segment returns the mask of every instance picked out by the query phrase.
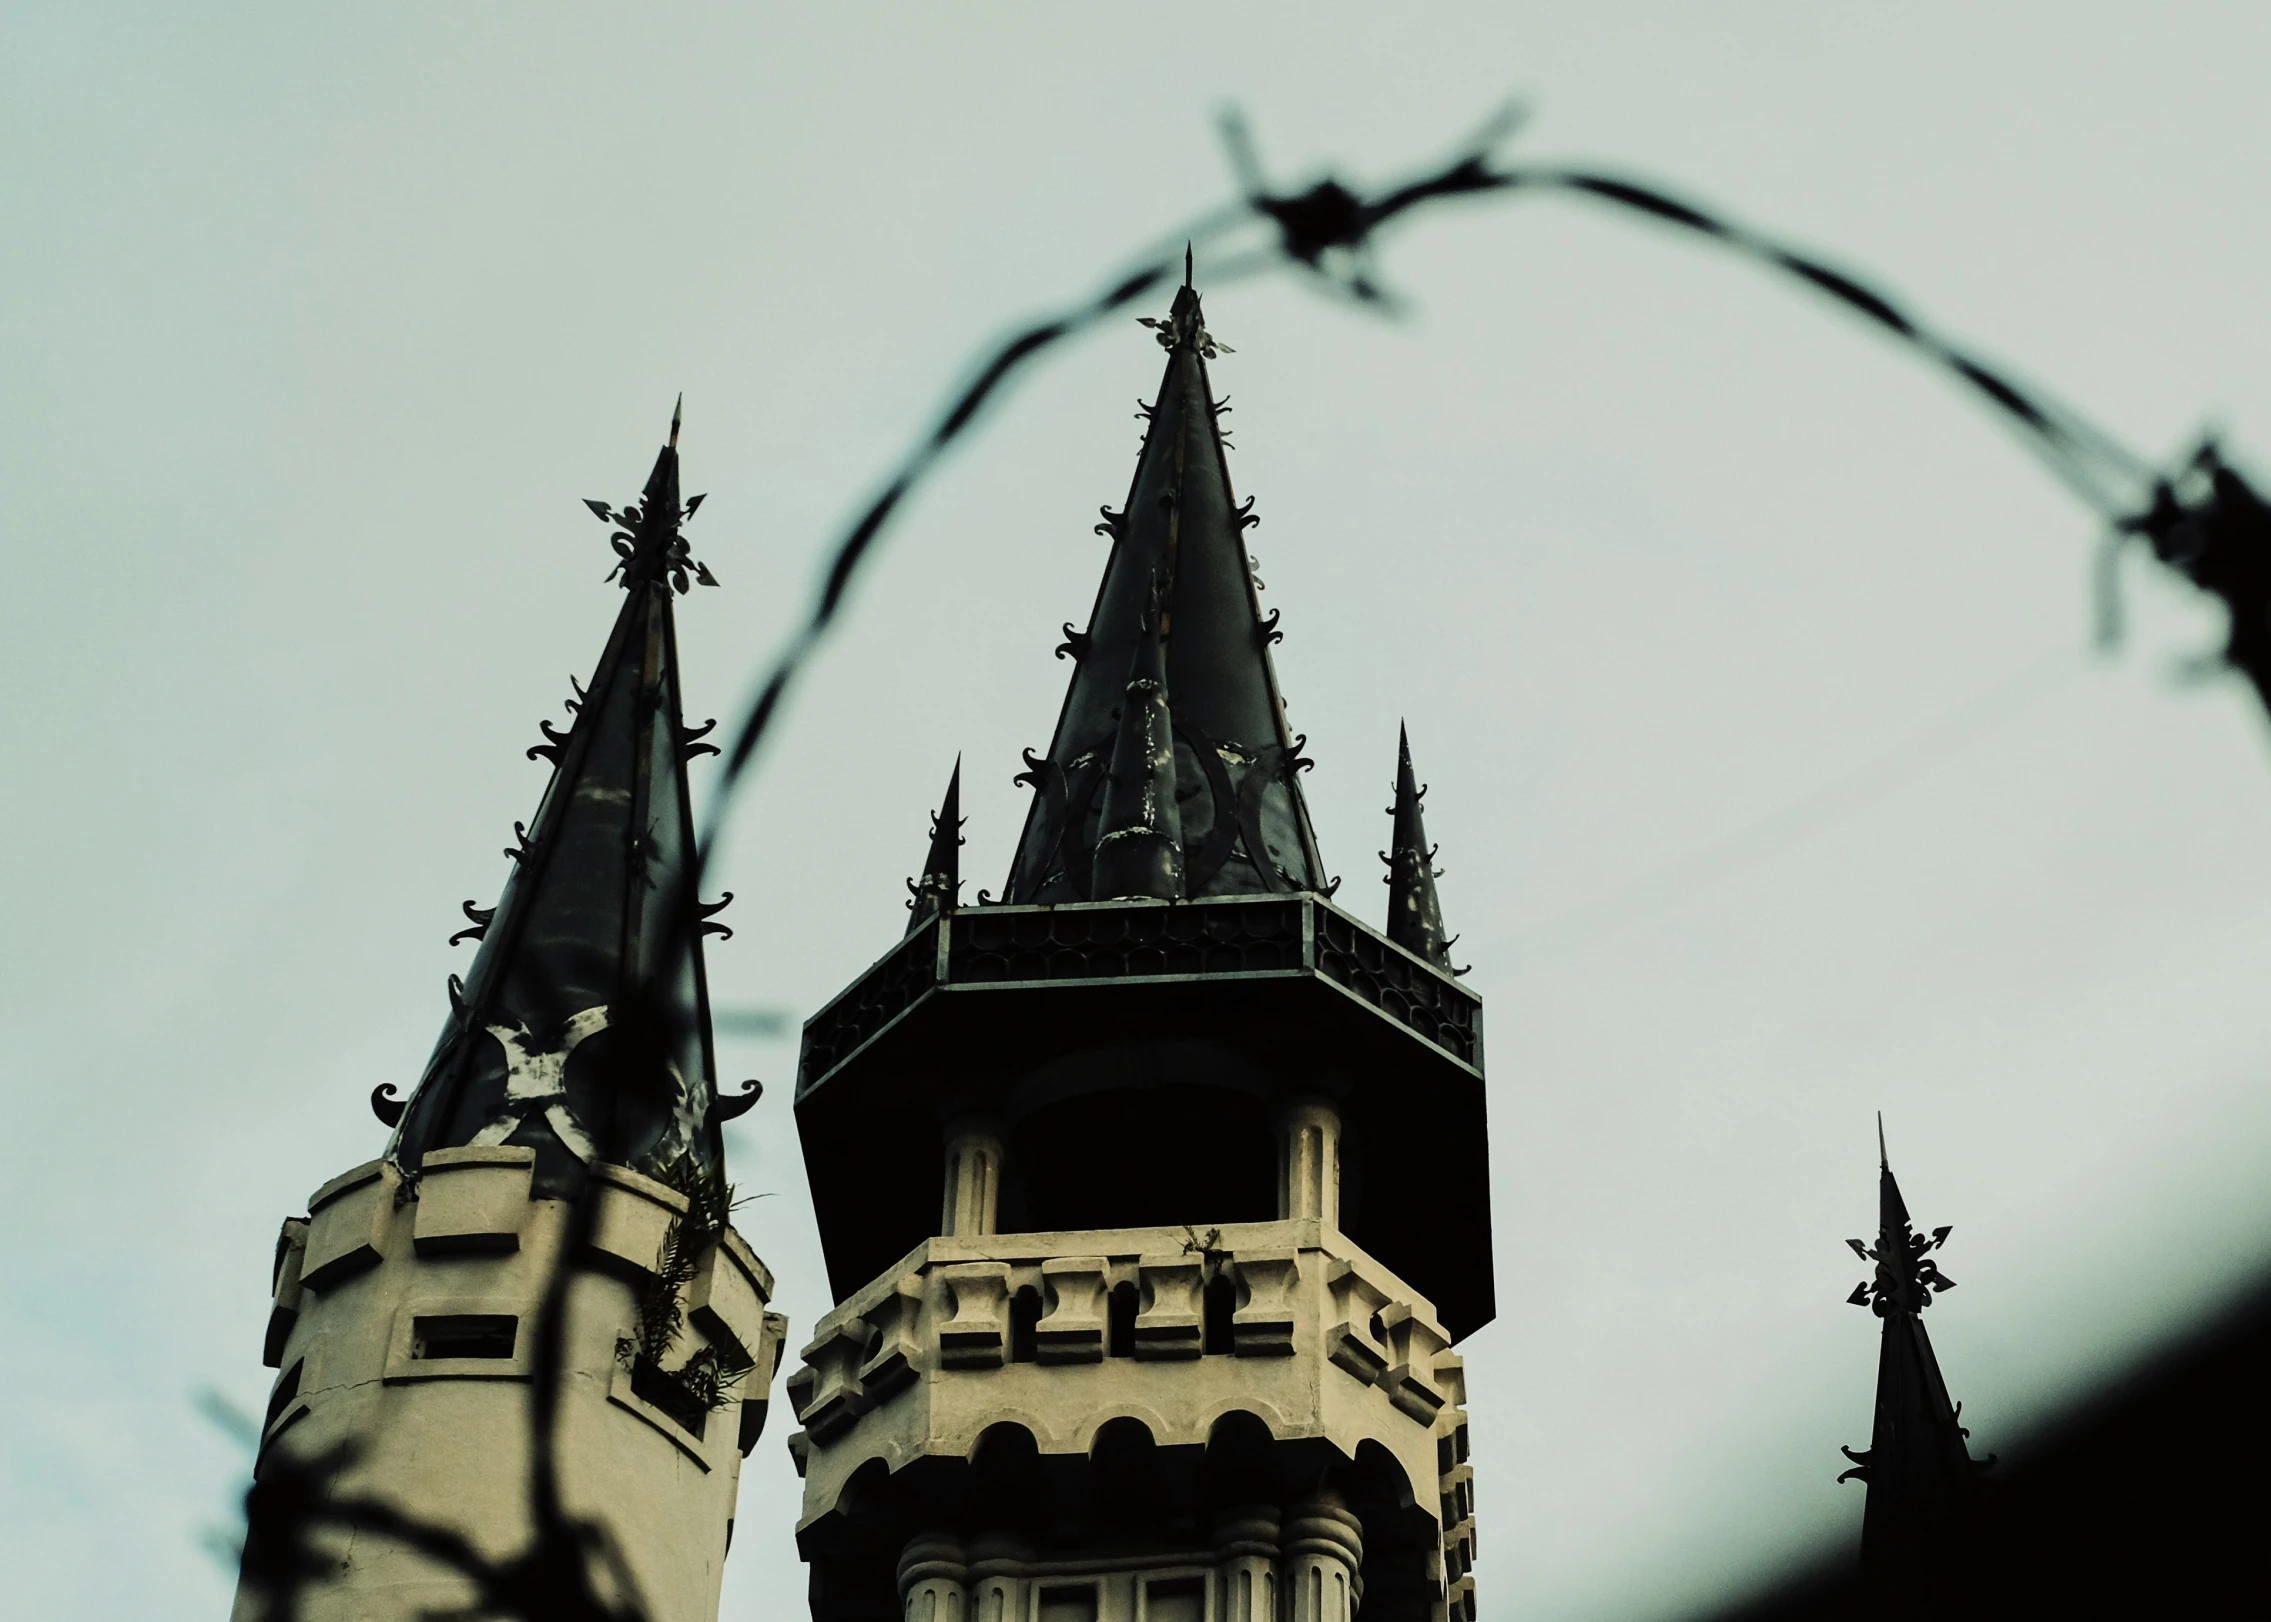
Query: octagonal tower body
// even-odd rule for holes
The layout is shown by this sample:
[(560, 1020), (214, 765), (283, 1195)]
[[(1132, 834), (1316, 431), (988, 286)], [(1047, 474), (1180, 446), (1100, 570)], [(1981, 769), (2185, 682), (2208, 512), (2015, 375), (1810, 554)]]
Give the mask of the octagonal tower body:
[(1353, 1617), (1472, 1622), (1474, 1525), (1459, 1340), (1493, 1316), (1481, 1006), (1451, 970), (1409, 766), (1400, 774), (1386, 934), (1333, 905), (1299, 783), (1303, 740), (1288, 733), (1242, 536), (1253, 516), (1233, 498), (1205, 362), (1217, 352), (1188, 285), (1158, 329), (1168, 360), (1127, 504), (1101, 525), (1113, 548), (1087, 629), (1066, 635), (1077, 668), (1047, 754), (1026, 757), (1034, 797), (1003, 903), (959, 906), (954, 803), (940, 814), (905, 938), (806, 1025), (795, 1107), (835, 1297), (788, 1386), (802, 1430), (790, 1443), (807, 1480), (801, 1536), (818, 1622), (1344, 1622)]

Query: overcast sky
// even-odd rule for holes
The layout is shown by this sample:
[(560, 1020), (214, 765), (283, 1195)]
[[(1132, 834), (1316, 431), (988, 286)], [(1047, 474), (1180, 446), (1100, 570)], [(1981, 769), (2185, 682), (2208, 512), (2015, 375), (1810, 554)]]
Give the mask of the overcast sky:
[[(1213, 109), (1240, 100), (1280, 175), (1381, 177), (1440, 152), (1510, 92), (1536, 107), (1518, 150), (1659, 176), (1884, 277), (1927, 312), (2158, 456), (2212, 424), (2271, 469), (2263, 7), (1865, 3), (1138, 7), (50, 6), (0, 5), (0, 534), (5, 536), (5, 1101), (0, 1187), (0, 1564), (23, 1615), (168, 1621), (221, 1615), (232, 1579), (199, 1544), (230, 1523), (246, 1460), (194, 1407), (204, 1388), (257, 1411), (270, 1244), (313, 1187), (383, 1146), (368, 1090), (414, 1080), (443, 1017), (460, 899), (492, 900), (543, 776), (522, 752), (594, 659), (616, 606), (604, 536), (577, 503), (635, 494), (681, 389), (696, 548), (726, 584), (683, 608), (690, 714), (728, 714), (808, 593), (819, 549), (983, 341), (1225, 193)], [(1262, 573), (1327, 864), (1374, 919), (1397, 719), (1409, 719), (1452, 923), (1488, 1008), (1499, 1321), (1469, 1341), (1486, 1607), (1546, 1622), (1673, 1617), (1858, 1533), (1862, 1489), (1832, 1480), (1869, 1431), (1875, 1321), (1843, 1304), (1874, 1209), (1874, 1110), (1920, 1220), (1955, 1225), (1934, 1342), (1984, 1451), (2203, 1311), (2271, 1256), (2271, 748), (2247, 693), (2174, 674), (2218, 629), (2188, 594), (2133, 566), (2129, 647), (2089, 654), (2091, 523), (1977, 406), (1830, 307), (1687, 239), (1565, 200), (1443, 209), (1394, 238), (1383, 261), (1414, 313), (1386, 323), (1278, 279), (1208, 298)], [(913, 505), (735, 811), (725, 874), (739, 934), (710, 957), (719, 1001), (810, 1013), (890, 944), (948, 765), (964, 751), (970, 887), (999, 888), (1023, 806), (1017, 750), (1045, 742), (1068, 669), (1048, 651), (1088, 605), (1160, 352), (1118, 320), (1045, 366)], [(788, 1109), (794, 1042), (735, 1039), (724, 1063), (771, 1089), (728, 1140), (800, 1345), (827, 1300)], [(747, 1465), (725, 1615), (801, 1607), (784, 1414)]]

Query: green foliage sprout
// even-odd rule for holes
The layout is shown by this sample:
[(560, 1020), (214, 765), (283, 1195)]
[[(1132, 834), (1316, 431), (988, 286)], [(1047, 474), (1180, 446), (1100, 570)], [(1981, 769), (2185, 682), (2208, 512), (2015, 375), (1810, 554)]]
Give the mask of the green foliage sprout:
[(662, 1365), (685, 1331), (685, 1295), (703, 1261), (721, 1241), (735, 1203), (733, 1187), (725, 1182), (721, 1168), (708, 1166), (690, 1152), (655, 1170), (655, 1178), (687, 1199), (687, 1211), (673, 1218), (666, 1232), (652, 1278), (637, 1298), (634, 1332), (618, 1341), (618, 1354), (640, 1385), (659, 1385), (680, 1401), (670, 1405), (689, 1413), (711, 1414), (729, 1405), (737, 1386), (756, 1366), (746, 1351), (731, 1341), (704, 1345), (673, 1370)]

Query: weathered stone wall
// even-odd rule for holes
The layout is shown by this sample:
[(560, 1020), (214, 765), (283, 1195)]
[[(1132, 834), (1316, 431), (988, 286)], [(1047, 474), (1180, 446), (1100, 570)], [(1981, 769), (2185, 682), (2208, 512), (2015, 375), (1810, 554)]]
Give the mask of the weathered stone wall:
[[(539, 1305), (557, 1262), (572, 1208), (530, 1196), (531, 1150), (506, 1147), (431, 1150), (415, 1178), (376, 1160), (330, 1181), (311, 1198), (309, 1217), (286, 1222), (279, 1244), (266, 1361), (281, 1371), (262, 1433), (260, 1470), (281, 1450), (312, 1459), (345, 1442), (356, 1450), (332, 1490), (377, 1499), (462, 1534), (489, 1558), (509, 1558), (529, 1540), (530, 1360)], [(682, 1296), (687, 1326), (662, 1362), (669, 1369), (708, 1345), (732, 1343), (756, 1363), (719, 1412), (669, 1412), (637, 1391), (622, 1348), (685, 1197), (636, 1171), (604, 1166), (594, 1171), (595, 1231), (572, 1281), (561, 1406), (555, 1441), (565, 1507), (607, 1528), (652, 1622), (714, 1622), (742, 1456), (756, 1443), (787, 1322), (766, 1309), (774, 1279), (739, 1236), (727, 1228)], [(310, 1591), (303, 1614), (314, 1622), (401, 1622), (468, 1603), (464, 1581), (384, 1538), (364, 1534), (330, 1539), (335, 1578)]]

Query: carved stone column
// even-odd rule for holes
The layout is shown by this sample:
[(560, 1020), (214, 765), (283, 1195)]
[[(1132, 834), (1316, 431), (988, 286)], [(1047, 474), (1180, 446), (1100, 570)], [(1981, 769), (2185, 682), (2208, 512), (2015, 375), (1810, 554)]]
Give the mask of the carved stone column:
[(1336, 1494), (1326, 1491), (1290, 1509), (1282, 1530), (1286, 1580), (1292, 1594), (1283, 1622), (1352, 1622), (1362, 1591), (1360, 1575), (1363, 1551), (1361, 1524)]
[(1003, 1149), (1002, 1139), (988, 1124), (962, 1120), (949, 1129), (945, 1154), (943, 1203), (940, 1233), (951, 1236), (984, 1236), (996, 1232)]
[(1337, 1229), (1339, 1216), (1341, 1119), (1336, 1108), (1320, 1099), (1307, 1099), (1289, 1106), (1279, 1118), (1279, 1215), (1281, 1219), (1312, 1219)]
[(897, 1577), (903, 1602), (903, 1622), (967, 1622), (967, 1566), (962, 1545), (950, 1536), (928, 1532), (912, 1539), (901, 1554)]
[(974, 1538), (969, 1547), (970, 1562), (967, 1579), (971, 1592), (972, 1622), (1025, 1622), (1025, 1601), (1023, 1571), (1032, 1558), (1031, 1550), (1013, 1538), (990, 1533)]
[(1214, 1519), (1213, 1544), (1218, 1562), (1219, 1622), (1282, 1622), (1278, 1610), (1279, 1513), (1273, 1505), (1245, 1505), (1219, 1511)]

